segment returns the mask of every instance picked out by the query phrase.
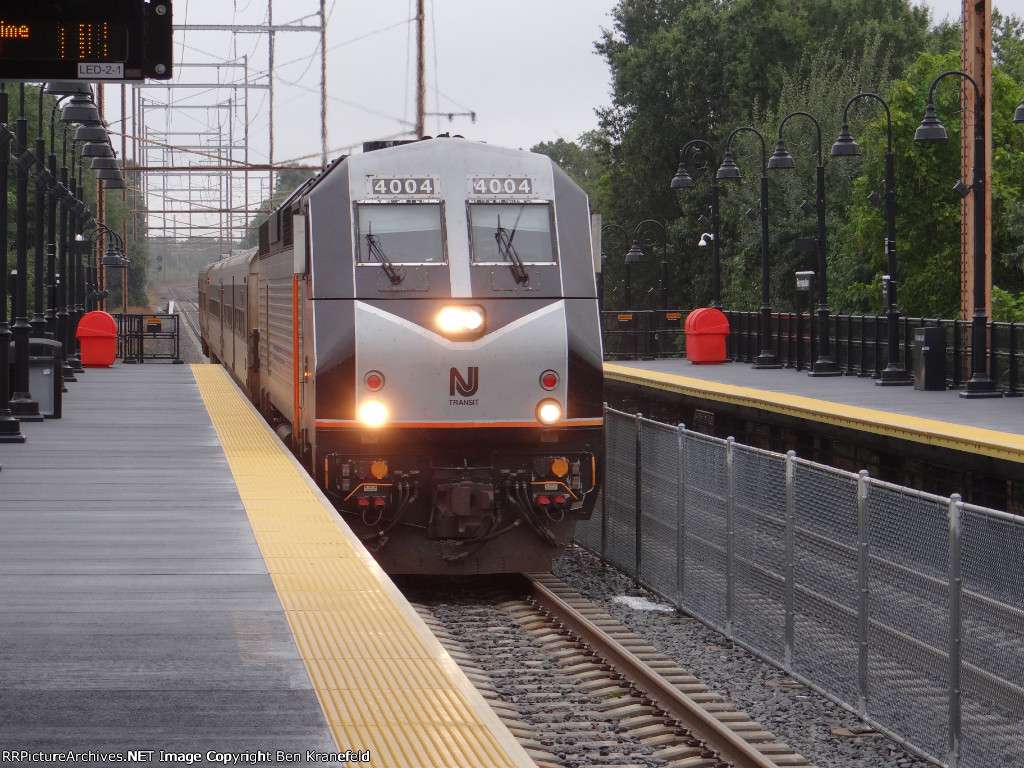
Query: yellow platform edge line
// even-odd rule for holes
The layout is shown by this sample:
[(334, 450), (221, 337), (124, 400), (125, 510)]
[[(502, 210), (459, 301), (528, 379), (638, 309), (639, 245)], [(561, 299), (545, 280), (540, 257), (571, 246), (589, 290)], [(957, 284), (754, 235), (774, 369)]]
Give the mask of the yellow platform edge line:
[(605, 377), (618, 382), (642, 386), (708, 400), (758, 409), (846, 428), (990, 457), (1024, 464), (1024, 436), (1012, 433), (851, 405), (802, 396), (722, 383), (683, 375), (609, 363), (604, 363)]
[[(342, 519), (335, 508), (222, 367), (218, 365), (202, 364), (190, 366), (198, 389), (217, 434), (265, 561), (269, 558), (264, 545), (302, 549), (302, 535), (315, 526), (319, 537), (317, 547), (333, 542), (339, 551), (356, 560), (374, 584), (369, 593), (363, 584), (351, 593), (364, 610), (368, 599), (384, 601), (380, 613), (395, 613), (402, 628), (422, 651), (422, 660), (411, 659), (390, 662), (385, 657), (368, 665), (392, 666), (393, 678), (399, 678), (402, 665), (430, 664), (431, 670), (416, 669), (419, 681), (439, 669), (448, 688), (476, 721), (453, 723), (412, 718), (404, 723), (393, 718), (356, 725), (341, 721), (329, 711), (338, 702), (339, 690), (323, 675), (325, 643), (336, 659), (350, 658), (355, 669), (361, 663), (355, 649), (344, 646), (352, 634), (337, 631), (337, 622), (325, 620), (314, 638), (310, 634), (308, 618), (318, 609), (300, 610), (287, 608), (308, 593), (309, 586), (297, 583), (268, 566), (271, 578), (327, 722), (339, 749), (361, 747), (351, 741), (360, 736), (375, 750), (374, 764), (394, 768), (450, 765), (462, 768), (462, 757), (471, 759), (475, 768), (535, 768), (534, 762), (447, 652), (407, 600)], [(302, 522), (277, 528), (269, 537), (259, 529), (270, 518), (286, 515), (282, 505), (269, 509), (264, 501), (268, 478), (262, 473), (269, 459), (274, 468), (274, 488), (286, 493), (289, 486), (301, 496), (311, 496), (321, 512), (311, 523), (307, 514)], [(421, 743), (431, 731), (446, 743), (462, 745), (445, 756), (436, 752), (426, 762), (422, 750), (408, 749), (410, 743)], [(364, 698), (360, 687), (349, 687), (345, 692), (357, 706), (380, 698), (381, 689), (366, 685)], [(261, 430), (264, 448), (256, 450), (242, 436), (245, 430)], [(413, 679), (406, 688), (414, 699), (422, 685)], [(333, 596), (342, 601), (345, 592)], [(313, 646), (321, 652), (311, 655)], [(295, 542), (286, 541), (294, 533)]]

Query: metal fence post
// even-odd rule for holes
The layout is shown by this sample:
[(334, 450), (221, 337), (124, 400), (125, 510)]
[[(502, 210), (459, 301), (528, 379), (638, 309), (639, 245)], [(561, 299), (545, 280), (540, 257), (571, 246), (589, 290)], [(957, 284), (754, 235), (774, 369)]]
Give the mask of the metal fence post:
[(949, 768), (958, 768), (960, 763), (961, 745), (961, 685), (960, 681), (961, 661), (961, 594), (962, 590), (961, 553), (961, 520), (962, 502), (959, 494), (953, 494), (950, 499), (948, 511), (949, 531), (948, 573), (949, 589), (949, 668), (948, 672), (949, 680), (949, 747), (948, 764)]
[[(606, 454), (605, 461), (604, 484), (601, 495), (601, 512), (600, 553), (602, 568), (607, 564), (607, 528), (608, 526), (606, 508), (606, 502), (610, 484), (610, 471), (611, 462)], [(603, 414), (606, 431), (609, 423), (608, 403), (603, 403)]]
[(858, 627), (857, 631), (858, 639), (858, 712), (863, 717), (867, 712), (868, 691), (869, 617), (869, 581), (868, 577), (869, 559), (869, 541), (867, 501), (869, 489), (868, 471), (862, 469), (859, 474), (857, 492), (858, 584)]
[(686, 432), (684, 423), (679, 423), (676, 430), (677, 440), (677, 462), (676, 477), (677, 483), (676, 506), (676, 567), (677, 589), (677, 606), (681, 608), (684, 604), (685, 588), (686, 550), (685, 502), (686, 484), (685, 454), (686, 446)]
[(787, 672), (791, 672), (793, 667), (795, 624), (795, 489), (796, 452), (791, 450), (786, 453), (785, 468), (785, 592), (784, 665)]
[(641, 443), (642, 415), (638, 412), (635, 416), (635, 527), (635, 561), (634, 582), (639, 587), (640, 579), (642, 555), (642, 538), (641, 534), (642, 524), (642, 447)]
[(734, 587), (734, 524), (735, 488), (734, 449), (735, 441), (734, 437), (728, 437), (726, 447), (727, 491), (726, 508), (726, 625), (726, 635), (729, 639), (733, 639)]

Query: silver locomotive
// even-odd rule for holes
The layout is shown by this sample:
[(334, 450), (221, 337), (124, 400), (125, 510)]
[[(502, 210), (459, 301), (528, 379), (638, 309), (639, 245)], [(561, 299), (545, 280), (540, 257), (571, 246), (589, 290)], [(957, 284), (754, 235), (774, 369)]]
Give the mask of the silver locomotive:
[(412, 142), (383, 143), (338, 161), (299, 188), (261, 226), (258, 250), (213, 263), (198, 276), (203, 351), (228, 368), (389, 573), (454, 574), (543, 570), (571, 536), (575, 522), (592, 514), (603, 466), (602, 357), (588, 201), (584, 192), (546, 156), (443, 137)]

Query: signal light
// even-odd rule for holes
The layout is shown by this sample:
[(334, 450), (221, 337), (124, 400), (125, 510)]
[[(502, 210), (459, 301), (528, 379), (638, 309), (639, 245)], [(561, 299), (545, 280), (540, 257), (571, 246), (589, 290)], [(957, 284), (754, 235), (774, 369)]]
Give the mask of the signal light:
[(369, 499), (366, 497), (358, 497), (357, 502), (358, 506), (363, 507), (369, 507)]
[(540, 506), (549, 506), (551, 502), (550, 497), (543, 495), (536, 497), (536, 504)]
[(379, 460), (375, 460), (370, 466), (370, 473), (373, 478), (377, 480), (382, 480), (387, 476), (389, 467), (387, 462), (381, 459)]
[(554, 424), (560, 420), (562, 416), (562, 409), (559, 403), (553, 399), (544, 399), (539, 402), (536, 411), (537, 419), (542, 423), (548, 425)]
[(358, 413), (358, 420), (368, 427), (373, 428), (378, 428), (383, 426), (388, 420), (389, 415), (387, 407), (384, 403), (378, 400), (371, 399), (365, 401), (359, 406)]
[(436, 318), (436, 324), (440, 331), (447, 336), (453, 337), (476, 336), (483, 332), (485, 318), (483, 308), (476, 306), (450, 305), (442, 308)]
[(553, 476), (560, 478), (564, 478), (568, 474), (570, 466), (568, 460), (563, 457), (557, 457), (550, 462), (550, 470)]
[(385, 499), (382, 497), (374, 497), (374, 507), (383, 507), (385, 504)]
[(375, 392), (381, 390), (385, 383), (385, 379), (382, 373), (375, 370), (371, 370), (364, 376), (364, 383), (368, 390)]
[(562, 495), (556, 495), (553, 500), (556, 506), (563, 506), (566, 502), (566, 496)]
[(557, 387), (559, 380), (558, 373), (552, 370), (547, 370), (540, 375), (540, 383), (543, 389), (549, 391), (553, 390)]

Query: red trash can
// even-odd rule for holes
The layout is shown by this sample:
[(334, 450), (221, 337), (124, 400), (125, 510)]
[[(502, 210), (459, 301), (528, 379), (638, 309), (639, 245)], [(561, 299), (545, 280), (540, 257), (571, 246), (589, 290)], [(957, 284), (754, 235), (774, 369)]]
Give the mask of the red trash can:
[(76, 336), (79, 341), (81, 364), (86, 367), (111, 367), (115, 362), (117, 350), (117, 325), (115, 319), (108, 313), (101, 311), (87, 312), (81, 319), (76, 330)]
[(686, 339), (686, 355), (692, 364), (714, 364), (727, 362), (726, 351), (726, 340), (730, 331), (729, 321), (718, 308), (698, 308), (687, 316), (684, 328)]

